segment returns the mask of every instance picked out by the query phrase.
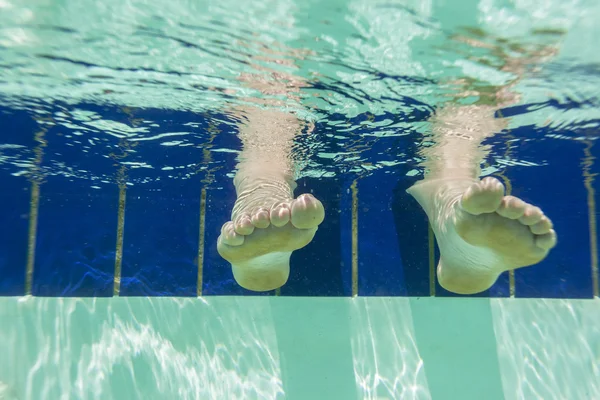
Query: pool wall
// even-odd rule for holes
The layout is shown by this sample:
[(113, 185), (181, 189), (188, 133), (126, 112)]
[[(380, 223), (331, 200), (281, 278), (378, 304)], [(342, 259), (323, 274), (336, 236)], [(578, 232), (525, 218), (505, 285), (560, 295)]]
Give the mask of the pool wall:
[[(185, 128), (192, 121), (198, 125), (193, 147), (159, 146), (147, 141), (136, 142), (135, 156), (156, 161), (157, 170), (134, 168), (129, 149), (116, 138), (105, 138), (112, 155), (126, 164), (117, 164), (109, 157), (90, 157), (72, 145), (71, 131), (62, 124), (47, 124), (22, 111), (0, 108), (0, 125), (6, 126), (2, 139), (38, 154), (33, 167), (35, 174), (23, 175), (3, 167), (0, 174), (0, 296), (32, 295), (50, 297), (173, 296), (177, 297), (254, 295), (235, 284), (230, 267), (216, 252), (216, 241), (223, 223), (227, 221), (235, 196), (231, 176), (237, 153), (211, 150), (239, 148), (239, 140), (224, 115), (213, 115), (212, 120), (193, 113), (148, 109), (126, 109), (78, 103), (78, 109), (133, 127), (141, 120), (166, 119), (175, 124), (157, 130), (157, 134)], [(365, 296), (454, 297), (437, 283), (434, 271), (439, 255), (424, 212), (406, 191), (420, 176), (411, 164), (397, 163), (387, 169), (325, 176), (305, 176), (299, 179), (296, 194), (310, 192), (325, 204), (326, 218), (311, 244), (293, 253), (290, 280), (277, 294), (284, 296)], [(594, 188), (598, 167), (598, 147), (593, 140), (558, 139), (541, 140), (538, 147), (529, 138), (553, 135), (551, 128), (527, 126), (493, 136), (495, 151), (487, 162), (498, 167), (485, 170), (504, 182), (508, 192), (541, 207), (554, 222), (559, 242), (546, 259), (534, 266), (503, 274), (494, 286), (477, 296), (500, 298), (592, 298), (600, 296), (598, 264), (597, 208), (600, 192)], [(392, 149), (413, 152), (416, 138), (411, 135), (390, 139), (366, 136), (361, 142), (376, 157)], [(560, 154), (560, 161), (539, 165), (511, 165), (507, 168), (497, 162), (515, 137), (529, 143), (511, 150), (515, 159), (542, 159)], [(102, 180), (52, 174), (55, 156), (78, 171), (91, 171), (109, 178)], [(188, 166), (179, 173), (157, 168), (173, 160)], [(59, 103), (52, 105), (47, 118), (58, 118), (64, 107)], [(505, 112), (515, 114), (527, 112), (527, 106), (516, 106)], [(316, 131), (335, 135), (331, 127), (317, 125)], [(202, 149), (206, 149), (211, 161), (201, 159)], [(360, 126), (360, 118), (347, 123)]]

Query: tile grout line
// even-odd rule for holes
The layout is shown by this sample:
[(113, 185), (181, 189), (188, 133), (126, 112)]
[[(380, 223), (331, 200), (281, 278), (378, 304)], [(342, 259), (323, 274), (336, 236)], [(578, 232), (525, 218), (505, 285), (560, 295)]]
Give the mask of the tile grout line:
[(435, 245), (434, 234), (430, 224), (428, 222), (428, 252), (429, 274), (429, 284), (430, 296), (434, 297), (436, 294), (436, 288), (435, 284), (436, 280), (435, 275)]
[(515, 270), (509, 270), (509, 296), (510, 298), (514, 298), (516, 295), (515, 276)]
[[(509, 297), (513, 299), (516, 295), (515, 269), (508, 271), (509, 279)], [(502, 172), (498, 172), (497, 175), (503, 179), (505, 188), (506, 189), (505, 194), (507, 196), (512, 194), (512, 185), (510, 179)], [(510, 150), (509, 152), (510, 147), (507, 141), (507, 150), (504, 156), (507, 160), (510, 155)]]
[(27, 259), (25, 281), (25, 295), (32, 295), (32, 287), (33, 275), (35, 260), (35, 254), (37, 234), (37, 230), (39, 206), (39, 182), (35, 181), (31, 181), (31, 194), (29, 218), (29, 227), (28, 240)]
[(352, 253), (352, 269), (351, 273), (352, 291), (352, 297), (358, 296), (358, 197), (357, 180), (354, 180), (351, 186), (352, 196), (352, 223), (351, 227), (352, 233), (351, 249)]
[[(48, 128), (43, 127), (35, 134), (34, 139), (39, 143), (34, 152), (35, 153), (34, 166), (30, 174), (31, 190), (29, 218), (27, 256), (25, 278), (25, 295), (32, 295), (33, 277), (35, 263), (35, 255), (37, 235), (39, 208), (40, 185), (43, 179), (41, 171), (41, 166), (44, 153), (44, 149), (47, 145), (47, 140), (44, 138)], [(44, 120), (35, 120), (40, 124)]]
[[(513, 299), (516, 295), (516, 287), (515, 274), (515, 270), (508, 270), (509, 280), (509, 297)], [(506, 190), (505, 195), (512, 195), (512, 185), (510, 180), (502, 171), (496, 174), (503, 179)], [(510, 147), (507, 143), (507, 150), (505, 153), (505, 157), (507, 160), (510, 155)]]
[(122, 261), (123, 255), (124, 231), (125, 217), (126, 195), (126, 189), (125, 185), (120, 185), (119, 191), (118, 212), (117, 235), (115, 258), (114, 278), (113, 287), (113, 296), (118, 297), (120, 294)]
[[(125, 208), (127, 201), (127, 167), (122, 164), (120, 160), (126, 158), (131, 148), (137, 146), (139, 143), (131, 143), (124, 139), (120, 139), (119, 146), (120, 154), (111, 153), (110, 156), (116, 163), (121, 165), (117, 172), (117, 183), (119, 187), (119, 208), (117, 216), (117, 242), (115, 246), (115, 271), (113, 281), (113, 296), (118, 297), (121, 293), (121, 277), (123, 262), (123, 244), (125, 240)], [(122, 107), (121, 111), (127, 115), (127, 119), (132, 127), (137, 127), (142, 120), (135, 117), (132, 109), (128, 107)]]
[(200, 172), (206, 168), (206, 176), (200, 182), (205, 185), (201, 190), (199, 239), (198, 256), (197, 297), (203, 296), (203, 276), (204, 270), (205, 248), (206, 216), (207, 188), (211, 185), (214, 179), (214, 169), (209, 168), (212, 161), (212, 157), (211, 148), (214, 147), (214, 140), (221, 131), (215, 126), (214, 122), (206, 112), (201, 115), (210, 121), (206, 131), (210, 134), (207, 143), (203, 146), (202, 155), (202, 161), (201, 165), (196, 172)]
[(584, 185), (586, 189), (587, 193), (588, 219), (590, 239), (590, 255), (592, 280), (593, 296), (597, 298), (600, 297), (600, 284), (598, 263), (597, 232), (596, 213), (595, 194), (595, 190), (593, 186), (595, 174), (591, 174), (590, 170), (593, 165), (595, 157), (591, 153), (592, 143), (588, 140), (584, 149), (584, 154), (585, 156), (582, 161), (583, 169)]
[(200, 217), (199, 238), (199, 242), (197, 262), (198, 264), (197, 287), (197, 297), (201, 297), (203, 289), (203, 276), (204, 254), (205, 229), (206, 219), (206, 188), (201, 188), (200, 207)]
[[(127, 168), (122, 163), (116, 177), (119, 189), (117, 233), (115, 252), (115, 262), (113, 284), (113, 296), (116, 297), (120, 296), (124, 238), (125, 212), (126, 206)], [(121, 159), (126, 158), (131, 148), (137, 146), (138, 142), (133, 144), (127, 140), (121, 139), (118, 146), (121, 152), (118, 154), (111, 153), (111, 157), (117, 164), (121, 163)], [(129, 122), (132, 127), (137, 127), (142, 120), (138, 118), (136, 119), (132, 109), (128, 107), (122, 107), (121, 111), (126, 114)]]

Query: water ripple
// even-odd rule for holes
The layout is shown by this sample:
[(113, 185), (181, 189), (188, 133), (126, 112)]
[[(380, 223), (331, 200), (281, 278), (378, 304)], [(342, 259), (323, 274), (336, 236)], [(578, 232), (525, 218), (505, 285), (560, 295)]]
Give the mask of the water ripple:
[(579, 301), (541, 299), (537, 300), (491, 300), (500, 369), (506, 399), (593, 399), (600, 398), (600, 322), (600, 311), (597, 300)]
[(129, 398), (162, 399), (167, 398), (194, 399), (254, 398), (279, 399), (283, 391), (276, 340), (267, 298), (256, 301), (235, 298), (213, 307), (212, 302), (193, 299), (57, 299), (27, 298), (22, 300), (12, 299), (3, 302), (2, 319), (11, 318), (12, 328), (0, 330), (1, 353), (14, 363), (0, 365), (0, 395), (11, 394), (18, 399), (98, 399)]
[[(379, 169), (391, 173), (420, 173), (412, 144), (431, 131), (427, 120), (443, 102), (486, 102), (509, 82), (518, 95), (520, 111), (505, 109), (511, 129), (533, 126), (550, 130), (546, 138), (595, 139), (599, 121), (600, 58), (595, 50), (600, 6), (592, 0), (577, 0), (574, 4), (550, 0), (538, 6), (526, 0), (509, 5), (495, 0), (479, 0), (476, 7), (458, 10), (447, 4), (428, 1), (349, 0), (330, 4), (314, 1), (250, 1), (241, 8), (237, 0), (214, 2), (181, 0), (160, 3), (151, 0), (38, 3), (26, 6), (12, 0), (2, 0), (0, 18), (0, 106), (5, 113), (21, 113), (41, 127), (61, 126), (48, 134), (47, 141), (74, 148), (70, 155), (47, 153), (43, 174), (101, 182), (114, 182), (118, 168), (78, 167), (79, 158), (90, 155), (97, 161), (121, 152), (121, 166), (139, 169), (127, 177), (129, 185), (188, 178), (200, 174), (212, 177), (217, 170), (224, 175), (233, 173), (235, 156), (225, 157), (222, 152), (238, 152), (240, 142), (227, 136), (237, 132), (236, 116), (229, 112), (236, 105), (260, 102), (276, 106), (315, 126), (316, 136), (298, 138), (292, 158), (302, 160), (305, 176), (333, 177), (342, 174), (367, 174)], [(0, 149), (0, 166), (17, 175), (31, 173), (31, 151), (5, 148)], [(521, 80), (505, 68), (507, 57), (525, 58), (528, 53), (554, 49), (554, 55), (539, 65), (530, 65)], [(181, 150), (192, 161), (179, 164), (157, 162), (155, 158), (167, 145), (179, 149), (188, 146), (202, 151)], [(197, 120), (214, 121), (191, 131), (168, 125), (178, 120), (187, 125)], [(372, 147), (381, 142), (405, 150), (384, 156)], [(502, 170), (501, 153), (495, 153), (489, 161)], [(96, 115), (83, 122), (73, 108)], [(187, 136), (168, 141), (163, 139), (179, 132)], [(6, 138), (4, 145), (20, 145)], [(404, 135), (407, 140), (387, 141)], [(218, 133), (213, 127), (225, 121)], [(149, 145), (134, 148), (141, 140)], [(87, 104), (100, 109), (86, 111)], [(526, 160), (510, 160), (525, 166)]]

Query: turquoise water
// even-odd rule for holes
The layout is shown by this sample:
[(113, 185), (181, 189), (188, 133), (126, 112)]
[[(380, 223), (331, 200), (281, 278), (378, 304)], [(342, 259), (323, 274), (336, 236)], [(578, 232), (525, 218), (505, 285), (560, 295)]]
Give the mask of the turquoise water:
[[(596, 127), (599, 116), (597, 104), (599, 55), (596, 49), (598, 4), (595, 0), (561, 1), (517, 1), (473, 0), (457, 3), (446, 1), (288, 1), (149, 1), (59, 2), (2, 0), (0, 40), (3, 74), (0, 80), (1, 105), (15, 109), (29, 109), (48, 118), (46, 124), (62, 126), (71, 131), (69, 144), (100, 164), (110, 151), (106, 146), (119, 140), (158, 146), (194, 147), (193, 122), (175, 132), (152, 134), (169, 122), (147, 117), (129, 125), (76, 105), (87, 104), (190, 111), (209, 117), (235, 104), (245, 104), (250, 99), (277, 99), (284, 102), (279, 108), (295, 112), (304, 120), (347, 128), (327, 140), (344, 147), (343, 151), (316, 141), (294, 150), (305, 164), (300, 176), (330, 176), (336, 172), (327, 163), (333, 160), (348, 173), (390, 169), (401, 163), (417, 163), (414, 155), (398, 152), (373, 155), (347, 138), (354, 130), (369, 127), (368, 137), (402, 137), (412, 132), (427, 133), (428, 125), (418, 117), (393, 120), (385, 114), (407, 116), (451, 100), (461, 102), (485, 101), (486, 93), (512, 82), (523, 104), (541, 104), (548, 101), (571, 102), (588, 105), (574, 109), (540, 107), (512, 117), (510, 128), (533, 125), (554, 128), (570, 126), (583, 129)], [(187, 167), (172, 160), (166, 163), (131, 153), (124, 165), (137, 172), (128, 178), (134, 184), (178, 177), (189, 178), (191, 173), (174, 173)], [(59, 154), (46, 154), (50, 174), (90, 180), (99, 188), (115, 180), (113, 171), (74, 165)], [(523, 57), (534, 51), (552, 54), (543, 63), (530, 65), (527, 77), (516, 82), (516, 74), (502, 70), (505, 57)], [(26, 174), (33, 158), (31, 149), (7, 149), (1, 160), (15, 174)], [(507, 165), (540, 165), (548, 160), (498, 159), (487, 173)], [(282, 96), (280, 84), (303, 88), (293, 96)], [(45, 105), (58, 102), (73, 109), (50, 112)], [(210, 149), (213, 153), (238, 151), (232, 147)], [(206, 159), (203, 168), (217, 167)], [(256, 84), (249, 88), (248, 78)]]
[[(50, 147), (39, 161), (39, 135), (31, 146), (12, 139), (0, 140), (0, 167), (14, 179), (41, 175), (106, 193), (123, 183), (129, 188), (197, 179), (217, 193), (226, 193), (240, 147), (234, 135), (198, 133), (199, 120), (234, 127), (237, 119), (228, 110), (234, 105), (268, 101), (320, 129), (319, 136), (307, 136), (293, 146), (299, 177), (351, 180), (378, 174), (379, 184), (403, 165), (402, 176), (420, 177), (422, 158), (396, 144), (416, 141), (415, 135), (429, 135), (428, 112), (444, 104), (490, 104), (494, 94), (509, 86), (516, 95), (516, 109), (504, 129), (535, 133), (512, 138), (513, 148), (526, 149), (510, 154), (495, 142), (483, 173), (503, 172), (510, 167), (530, 168), (591, 163), (563, 154), (560, 144), (545, 152), (537, 143), (596, 142), (600, 121), (600, 53), (598, 49), (600, 6), (599, 1), (350, 1), (88, 1), (0, 0), (0, 106), (5, 114), (24, 112), (36, 120), (35, 134), (47, 127), (56, 128), (63, 147)], [(59, 298), (20, 296), (0, 298), (0, 399), (435, 399), (600, 399), (600, 320), (598, 299), (581, 300), (391, 297), (316, 298), (239, 296), (174, 298)], [(584, 229), (558, 232), (568, 245), (560, 262), (550, 260), (565, 271), (594, 269), (594, 248), (578, 249), (595, 238), (586, 214)], [(550, 203), (577, 204), (554, 218), (568, 222), (584, 211), (597, 218), (584, 200), (553, 196), (558, 188), (546, 187)], [(590, 274), (568, 294), (572, 297), (594, 297)], [(106, 257), (112, 274), (98, 278), (112, 284), (115, 255), (111, 236), (110, 249), (96, 258)], [(87, 282), (66, 280), (67, 289), (56, 289), (42, 278), (39, 286), (62, 294)], [(360, 236), (365, 246), (383, 241), (383, 227), (374, 234)], [(506, 60), (534, 58), (517, 73)], [(361, 264), (360, 273), (380, 267), (374, 257)], [(191, 113), (191, 120), (171, 121), (169, 112)], [(547, 276), (558, 287), (575, 275)], [(197, 149), (193, 156), (180, 157), (167, 151)], [(44, 253), (37, 257), (36, 271), (41, 271), (46, 259)], [(104, 110), (119, 110), (129, 118), (117, 118)], [(361, 203), (361, 221), (371, 205)], [(183, 201), (164, 208), (166, 212), (184, 205)], [(134, 232), (141, 237), (153, 226)], [(59, 205), (70, 211), (73, 202)], [(379, 279), (386, 284), (388, 270)]]
[(321, 399), (596, 399), (600, 394), (600, 308), (597, 300), (581, 301), (552, 300), (397, 298), (284, 298), (214, 297), (206, 299), (129, 298), (109, 299), (0, 299), (1, 330), (0, 399), (13, 399)]

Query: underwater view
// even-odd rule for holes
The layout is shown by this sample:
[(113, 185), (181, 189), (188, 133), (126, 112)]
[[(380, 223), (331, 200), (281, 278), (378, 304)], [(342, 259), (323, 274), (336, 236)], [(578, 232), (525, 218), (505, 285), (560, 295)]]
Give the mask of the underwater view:
[(600, 319), (597, 221), (600, 121), (600, 3), (596, 0), (394, 0), (128, 1), (0, 0), (0, 400), (13, 399), (600, 399)]

